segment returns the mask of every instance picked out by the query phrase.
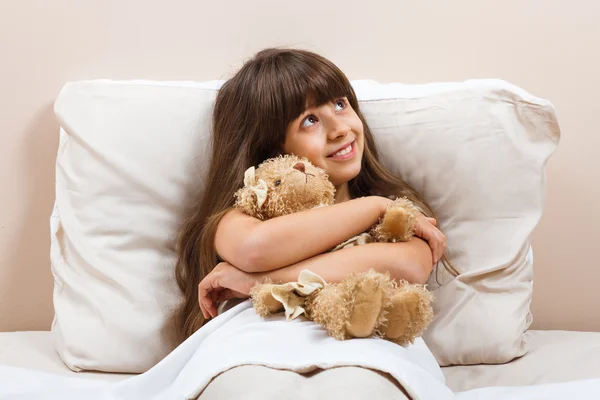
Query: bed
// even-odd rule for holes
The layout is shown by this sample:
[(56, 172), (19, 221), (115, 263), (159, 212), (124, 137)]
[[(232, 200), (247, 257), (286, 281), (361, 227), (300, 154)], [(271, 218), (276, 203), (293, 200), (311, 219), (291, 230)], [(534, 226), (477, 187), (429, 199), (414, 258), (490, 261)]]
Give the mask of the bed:
[(50, 219), (54, 317), (51, 331), (0, 333), (0, 400), (21, 392), (19, 399), (57, 398), (116, 399), (216, 399), (228, 395), (232, 398), (331, 398), (330, 392), (349, 400), (368, 397), (398, 399), (520, 399), (563, 398), (566, 394), (580, 398), (600, 398), (600, 332), (530, 330), (534, 264), (530, 237), (541, 216), (545, 198), (545, 165), (558, 146), (560, 132), (552, 104), (504, 81), (486, 80), (421, 85), (383, 84), (372, 81), (353, 81), (363, 112), (380, 145), (382, 162), (421, 192), (438, 212), (439, 224), (448, 236), (448, 253), (460, 268), (453, 272), (437, 267), (428, 282), (436, 297), (434, 321), (415, 345), (406, 348), (376, 339), (336, 342), (310, 321), (260, 320), (247, 302), (231, 307), (177, 348), (172, 340), (171, 312), (181, 300), (173, 278), (174, 241), (186, 203), (202, 189), (210, 131), (211, 109), (221, 81), (187, 82), (117, 81), (100, 80), (67, 83), (56, 100), (55, 112), (61, 128), (56, 167), (56, 203)]
[(108, 381), (112, 382), (122, 380), (133, 375), (131, 374), (104, 373), (98, 372), (74, 372), (66, 366), (55, 349), (52, 339), (50, 331), (20, 331), (16, 332), (0, 332), (0, 364), (56, 374), (62, 376), (86, 378)]
[[(530, 346), (530, 352), (523, 357), (502, 365), (481, 365), (444, 367), (443, 371), (446, 379), (446, 383), (455, 393), (492, 386), (524, 386), (566, 382), (579, 380), (600, 378), (600, 332), (548, 331), (532, 330), (525, 333)], [(91, 372), (73, 372), (62, 362), (53, 345), (50, 331), (0, 332), (0, 364), (47, 372), (63, 376), (117, 382), (136, 375), (126, 374)], [(243, 366), (226, 372), (212, 382), (204, 392), (207, 396), (211, 393), (224, 394), (231, 381), (226, 378), (230, 376), (235, 383), (243, 379), (251, 383), (253, 377), (269, 375), (286, 383), (301, 386), (308, 381), (300, 378), (315, 377), (315, 372), (300, 374), (272, 369), (265, 374), (253, 372), (265, 368), (258, 366)], [(385, 374), (374, 374), (367, 376), (355, 374), (354, 379), (369, 379), (382, 386), (382, 390), (395, 395), (396, 387)], [(319, 386), (323, 387), (326, 380), (322, 380)]]

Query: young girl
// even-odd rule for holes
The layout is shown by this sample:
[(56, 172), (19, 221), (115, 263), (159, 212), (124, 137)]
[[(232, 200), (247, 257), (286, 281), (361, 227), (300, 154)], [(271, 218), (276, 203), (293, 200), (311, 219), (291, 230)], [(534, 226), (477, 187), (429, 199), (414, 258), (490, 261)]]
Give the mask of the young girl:
[[(352, 272), (369, 270), (389, 271), (393, 278), (423, 283), (427, 281), (433, 266), (442, 256), (446, 247), (446, 238), (436, 227), (435, 219), (419, 215), (415, 237), (409, 242), (368, 244), (331, 252), (327, 250), (374, 225), (393, 198), (407, 196), (427, 214), (433, 216), (431, 209), (411, 187), (385, 169), (380, 163), (373, 135), (359, 109), (357, 98), (347, 78), (332, 62), (312, 52), (287, 49), (265, 49), (247, 62), (234, 77), (224, 83), (217, 96), (213, 117), (212, 159), (203, 195), (191, 216), (183, 226), (178, 245), (179, 258), (176, 268), (176, 277), (185, 299), (178, 318), (179, 339), (184, 340), (200, 328), (208, 318), (216, 316), (218, 302), (234, 297), (247, 298), (251, 287), (264, 277), (283, 282), (297, 281), (300, 270), (308, 268), (329, 282), (338, 282)], [(293, 154), (306, 158), (326, 171), (337, 192), (334, 205), (284, 216), (263, 222), (233, 209), (235, 191), (243, 185), (244, 170), (278, 154)]]

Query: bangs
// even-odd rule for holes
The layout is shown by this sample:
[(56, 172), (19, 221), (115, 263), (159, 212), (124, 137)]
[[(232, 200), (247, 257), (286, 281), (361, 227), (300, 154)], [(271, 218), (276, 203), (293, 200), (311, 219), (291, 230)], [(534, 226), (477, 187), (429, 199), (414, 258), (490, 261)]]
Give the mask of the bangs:
[(319, 106), (346, 96), (351, 104), (355, 104), (354, 92), (347, 77), (335, 64), (320, 56), (310, 52), (295, 50), (268, 49), (259, 53), (239, 77), (239, 82), (235, 83), (237, 93), (235, 102), (237, 106), (235, 114), (245, 125), (248, 140), (253, 140), (253, 157), (248, 161), (248, 165), (253, 165), (280, 152), (289, 126), (296, 119), (309, 107)]
[(308, 57), (292, 62), (286, 61), (276, 66), (277, 75), (276, 82), (279, 87), (271, 92), (273, 96), (272, 103), (280, 106), (279, 110), (284, 119), (283, 124), (287, 125), (297, 118), (309, 107), (316, 107), (343, 97), (350, 97), (353, 92), (350, 83), (346, 77), (337, 67), (326, 60), (319, 58)]
[(304, 81), (304, 87), (299, 88), (302, 90), (304, 99), (304, 108), (297, 113), (296, 117), (302, 113), (307, 107), (317, 107), (340, 98), (343, 97), (350, 97), (349, 82), (346, 81), (345, 77), (334, 74), (330, 76), (322, 74), (314, 76), (312, 80)]

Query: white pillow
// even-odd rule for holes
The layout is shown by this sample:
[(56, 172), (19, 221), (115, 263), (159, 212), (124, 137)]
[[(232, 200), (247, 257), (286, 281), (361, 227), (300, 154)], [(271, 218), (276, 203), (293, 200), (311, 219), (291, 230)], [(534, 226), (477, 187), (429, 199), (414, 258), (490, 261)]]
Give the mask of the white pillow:
[(51, 223), (51, 262), (55, 281), (54, 298), (55, 315), (51, 330), (59, 354), (70, 369), (139, 373), (147, 370), (172, 350), (174, 329), (169, 318), (181, 298), (174, 278), (175, 240), (185, 206), (189, 203), (195, 187), (203, 183), (212, 106), (219, 82), (195, 83), (133, 81), (129, 82), (94, 81), (65, 84), (55, 104), (55, 113), (62, 129), (56, 168), (56, 201)]
[(353, 82), (361, 100), (361, 108), (377, 140), (383, 162), (422, 194), (436, 212), (442, 229), (448, 239), (448, 254), (460, 275), (455, 279), (439, 264), (429, 280), (430, 287), (436, 291), (435, 319), (423, 337), (441, 366), (456, 364), (503, 363), (526, 353), (527, 349), (523, 334), (532, 322), (530, 307), (533, 279), (532, 254), (529, 239), (542, 214), (545, 192), (545, 164), (557, 148), (560, 132), (553, 107), (548, 101), (534, 97), (518, 87), (499, 80), (472, 80), (457, 84), (441, 83), (422, 85), (381, 84), (371, 81)]
[[(60, 356), (71, 369), (140, 373), (151, 367), (173, 349), (173, 328), (169, 317), (180, 299), (173, 275), (175, 237), (186, 205), (197, 187), (202, 187), (207, 161), (205, 154), (210, 132), (210, 116), (216, 92), (222, 81), (205, 82), (89, 81), (66, 84), (55, 103), (55, 111), (62, 130), (56, 170), (56, 203), (51, 222), (51, 262), (55, 279), (53, 337)], [(532, 265), (528, 260), (529, 236), (542, 212), (544, 189), (544, 164), (557, 146), (559, 132), (552, 105), (502, 81), (477, 80), (468, 82), (419, 85), (382, 84), (372, 81), (353, 81), (366, 118), (378, 141), (384, 163), (419, 190), (437, 211), (442, 228), (448, 236), (449, 252), (461, 274), (456, 280), (440, 273), (443, 286), (435, 288), (437, 317), (424, 337), (441, 364), (491, 362), (503, 362), (527, 351), (521, 335), (530, 324), (529, 304), (531, 299)]]

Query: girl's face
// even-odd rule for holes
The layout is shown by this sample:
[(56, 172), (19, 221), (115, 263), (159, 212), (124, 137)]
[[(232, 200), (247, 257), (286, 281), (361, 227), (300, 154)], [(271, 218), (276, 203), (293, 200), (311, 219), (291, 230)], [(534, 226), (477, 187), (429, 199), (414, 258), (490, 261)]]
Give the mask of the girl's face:
[(326, 171), (332, 184), (338, 188), (359, 174), (364, 145), (364, 132), (362, 122), (345, 97), (343, 97), (317, 107), (309, 107), (295, 120), (291, 122), (287, 128), (283, 151), (288, 154), (294, 154), (299, 157), (306, 157), (310, 162)]

